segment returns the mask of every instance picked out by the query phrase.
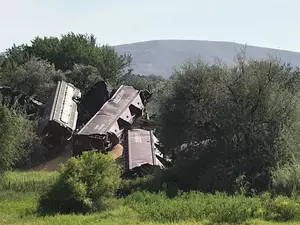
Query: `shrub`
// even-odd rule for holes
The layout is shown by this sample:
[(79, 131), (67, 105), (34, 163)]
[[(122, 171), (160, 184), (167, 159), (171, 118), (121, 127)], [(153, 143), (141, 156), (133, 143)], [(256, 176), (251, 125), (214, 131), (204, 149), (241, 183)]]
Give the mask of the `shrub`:
[(40, 195), (38, 206), (38, 211), (43, 214), (48, 213), (54, 213), (58, 212), (63, 213), (68, 213), (72, 212), (79, 213), (85, 213), (104, 209), (109, 206), (108, 199), (114, 195), (121, 182), (120, 175), (121, 175), (121, 171), (119, 167), (115, 162), (112, 156), (94, 152), (83, 152), (83, 154), (79, 157), (69, 159), (61, 168), (58, 180), (52, 187)]
[(13, 111), (2, 105), (0, 105), (0, 172), (12, 169), (19, 165), (23, 165), (30, 162), (30, 155), (33, 150), (36, 140), (38, 140), (34, 130), (34, 122), (30, 121), (24, 117), (20, 114)]
[(145, 190), (149, 184), (149, 182), (154, 178), (151, 176), (146, 176), (144, 177), (140, 177), (133, 179), (122, 179), (120, 187), (118, 191), (118, 195), (122, 196), (126, 196), (136, 191)]
[(159, 168), (155, 168), (152, 175), (148, 175), (143, 177), (139, 177), (132, 179), (123, 179), (121, 183), (120, 189), (118, 191), (118, 195), (122, 196), (126, 196), (138, 191), (147, 191), (153, 193), (157, 193), (162, 191), (166, 193), (168, 197), (173, 197), (177, 195), (178, 190), (178, 186), (174, 181), (170, 175), (170, 174), (173, 175), (174, 171), (170, 169), (168, 170), (162, 170)]
[(295, 199), (289, 198), (285, 196), (278, 196), (273, 199), (270, 198), (270, 194), (268, 193), (264, 193), (266, 194), (261, 195), (261, 201), (265, 209), (265, 215), (264, 219), (268, 220), (285, 221), (293, 220), (298, 219), (300, 218), (299, 216), (300, 206), (298, 202)]
[(290, 197), (295, 194), (299, 194), (300, 190), (300, 166), (295, 163), (290, 165), (286, 165), (277, 169), (272, 172), (272, 188), (275, 193), (289, 196)]

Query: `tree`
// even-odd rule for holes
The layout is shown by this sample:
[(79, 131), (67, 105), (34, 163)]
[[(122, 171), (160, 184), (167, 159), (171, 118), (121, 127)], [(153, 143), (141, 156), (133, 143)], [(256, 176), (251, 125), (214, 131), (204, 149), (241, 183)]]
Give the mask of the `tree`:
[(287, 64), (283, 64), (278, 61), (271, 59), (259, 61), (250, 60), (246, 62), (244, 57), (239, 57), (235, 66), (230, 68), (219, 65), (208, 65), (202, 62), (189, 63), (183, 66), (181, 71), (176, 71), (169, 81), (167, 86), (163, 87), (164, 95), (159, 103), (159, 119), (161, 126), (159, 131), (161, 140), (167, 149), (169, 154), (175, 158), (178, 168), (176, 178), (182, 189), (197, 188), (205, 191), (220, 190), (232, 191), (235, 179), (240, 175), (245, 174), (247, 180), (256, 190), (265, 190), (270, 184), (270, 172), (276, 165), (285, 163), (292, 158), (299, 158), (298, 150), (300, 146), (298, 141), (293, 142), (294, 146), (292, 148), (288, 140), (292, 139), (299, 140), (297, 134), (289, 131), (296, 126), (299, 131), (299, 102), (298, 104), (300, 73), (298, 69), (294, 69)]
[(5, 55), (1, 53), (0, 54), (0, 68), (1, 68), (5, 60)]
[(132, 86), (136, 89), (141, 90), (150, 88), (151, 89), (155, 89), (160, 83), (164, 81), (164, 78), (160, 76), (154, 75), (145, 76), (133, 74), (128, 74), (124, 76), (123, 76), (121, 80), (119, 81), (123, 84), (127, 85)]
[(29, 54), (26, 50), (26, 45), (23, 44), (19, 46), (17, 46), (14, 44), (11, 48), (7, 49), (6, 53), (2, 57), (2, 61), (1, 65), (0, 65), (2, 69), (11, 71), (12, 70), (16, 68), (16, 67), (25, 63), (26, 62), (30, 59), (30, 55)]
[(57, 81), (63, 78), (63, 73), (59, 71), (56, 71), (54, 66), (44, 60), (37, 58), (33, 57), (28, 61), (12, 70), (8, 70), (4, 72), (1, 79), (1, 84), (9, 86), (12, 88), (23, 92), (27, 94), (28, 96), (33, 97), (40, 101), (45, 102), (48, 98), (52, 89), (55, 85)]
[(92, 35), (88, 35), (69, 33), (58, 38), (56, 37), (37, 37), (32, 41), (31, 46), (28, 45), (14, 46), (6, 52), (6, 61), (15, 64), (20, 65), (26, 62), (29, 58), (38, 57), (54, 64), (57, 70), (68, 71), (72, 71), (77, 63), (78, 64), (95, 67), (98, 71), (98, 75), (102, 78), (113, 83), (117, 82), (120, 77), (127, 73), (132, 72), (129, 68), (132, 58), (128, 55), (120, 55), (115, 52), (114, 48), (106, 45), (101, 46), (96, 43), (96, 38)]
[(78, 65), (76, 64), (73, 69), (73, 70), (66, 73), (66, 75), (67, 81), (73, 84), (83, 92), (85, 92), (100, 80), (103, 80), (101, 76), (100, 77), (97, 68), (93, 67), (94, 66)]

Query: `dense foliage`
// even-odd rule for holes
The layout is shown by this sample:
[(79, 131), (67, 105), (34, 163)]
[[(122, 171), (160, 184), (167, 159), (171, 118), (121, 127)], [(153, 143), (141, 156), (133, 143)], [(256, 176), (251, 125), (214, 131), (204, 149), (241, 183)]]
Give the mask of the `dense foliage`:
[(6, 54), (6, 58), (3, 63), (3, 67), (10, 69), (14, 69), (30, 60), (33, 57), (37, 57), (47, 61), (55, 66), (57, 70), (67, 71), (78, 70), (75, 64), (81, 64), (87, 66), (92, 66), (96, 68), (98, 76), (115, 84), (124, 74), (132, 72), (129, 68), (131, 61), (131, 56), (117, 54), (113, 48), (107, 45), (101, 46), (96, 42), (96, 38), (92, 35), (88, 35), (69, 33), (60, 37), (36, 37), (31, 43), (31, 45), (26, 45), (14, 46), (7, 50)]
[(34, 148), (37, 141), (37, 138), (35, 134), (35, 127), (33, 123), (25, 118), (20, 114), (16, 113), (4, 106), (0, 105), (0, 173), (4, 171), (12, 169), (23, 165), (30, 162), (30, 156)]
[(12, 70), (7, 70), (3, 72), (0, 80), (2, 85), (8, 86), (12, 88), (23, 92), (27, 94), (28, 96), (33, 97), (37, 100), (44, 102), (47, 100), (53, 88), (56, 84), (56, 82), (64, 77), (64, 74), (60, 71), (55, 70), (55, 67), (46, 61), (35, 57), (33, 57), (28, 61)]
[(271, 59), (262, 61), (244, 60), (239, 59), (233, 69), (222, 65), (208, 65), (202, 62), (191, 63), (183, 66), (182, 70), (176, 71), (169, 81), (168, 85), (163, 87), (164, 96), (160, 98), (158, 113), (161, 126), (159, 133), (166, 150), (176, 161), (175, 173), (169, 177), (170, 181), (177, 183), (181, 189), (187, 190), (192, 189), (207, 191), (219, 190), (224, 191), (232, 191), (235, 180), (240, 176), (245, 176), (245, 181), (249, 183), (249, 187), (260, 191), (268, 189), (271, 184), (271, 171), (276, 167), (295, 162), (299, 159), (299, 96), (300, 74), (299, 70)]
[(84, 152), (82, 156), (77, 158), (71, 158), (61, 167), (59, 176), (57, 182), (53, 185), (40, 196), (39, 203), (39, 210), (43, 213), (54, 213), (58, 212), (62, 213), (77, 212), (87, 212), (104, 209), (109, 203), (109, 198), (113, 197), (120, 184), (121, 180), (120, 178), (121, 172), (120, 168), (115, 162), (112, 156), (93, 152)]
[(144, 76), (132, 74), (128, 74), (124, 76), (123, 76), (121, 80), (121, 83), (132, 86), (137, 89), (139, 90), (146, 89), (155, 90), (158, 86), (161, 83), (165, 80), (163, 77), (154, 75)]

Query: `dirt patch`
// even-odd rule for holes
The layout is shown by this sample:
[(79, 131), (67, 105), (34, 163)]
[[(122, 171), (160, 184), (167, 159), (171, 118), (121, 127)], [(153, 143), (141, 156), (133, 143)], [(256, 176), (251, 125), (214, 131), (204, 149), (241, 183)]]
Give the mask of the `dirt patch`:
[(67, 151), (67, 150), (63, 152), (55, 158), (44, 163), (35, 168), (34, 170), (47, 171), (53, 171), (58, 170), (59, 167), (61, 163), (65, 163), (66, 161), (72, 157), (72, 151)]
[(109, 151), (112, 155), (114, 158), (115, 159), (116, 159), (122, 156), (123, 152), (123, 146), (119, 144), (118, 144), (114, 146), (111, 151)]
[[(64, 163), (73, 156), (72, 151), (71, 149), (66, 149), (59, 155), (53, 159), (50, 160), (34, 168), (34, 170), (45, 171), (53, 171), (58, 170), (61, 163)], [(109, 151), (110, 153), (117, 162), (117, 163), (121, 163), (122, 161), (123, 150), (123, 146), (119, 144), (117, 144), (117, 145), (113, 147), (111, 151)]]

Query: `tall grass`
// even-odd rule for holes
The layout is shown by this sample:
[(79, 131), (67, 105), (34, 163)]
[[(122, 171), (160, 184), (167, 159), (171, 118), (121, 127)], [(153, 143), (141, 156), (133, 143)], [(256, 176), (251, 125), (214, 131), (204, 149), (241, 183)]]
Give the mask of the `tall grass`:
[(300, 194), (300, 165), (297, 163), (292, 163), (294, 164), (286, 165), (285, 166), (275, 169), (277, 170), (272, 171), (272, 187), (274, 192), (280, 194), (286, 195), (290, 197)]
[(300, 206), (296, 201), (287, 197), (279, 196), (273, 200), (268, 193), (258, 197), (246, 197), (241, 195), (231, 196), (222, 193), (208, 194), (197, 192), (183, 193), (173, 198), (170, 198), (164, 193), (153, 194), (148, 192), (136, 192), (126, 198), (125, 203), (141, 215), (142, 219), (160, 222), (172, 222), (190, 220), (202, 221), (207, 220), (216, 223), (224, 222), (233, 223), (239, 223), (244, 222), (249, 219), (260, 219), (281, 221), (296, 220), (300, 220)]
[[(157, 224), (156, 225), (162, 224), (157, 222), (149, 221), (141, 221), (138, 215), (134, 210), (127, 206), (121, 206), (115, 209), (99, 213), (94, 213), (86, 215), (77, 214), (73, 214), (63, 215), (57, 214), (53, 216), (40, 216), (35, 212), (36, 206), (36, 194), (31, 192), (24, 192), (4, 191), (0, 191), (0, 224), (3, 225), (47, 225), (81, 225), (85, 224), (92, 225), (136, 225), (140, 224), (151, 225)], [(199, 222), (187, 221), (183, 221), (172, 225), (199, 225), (203, 223)], [(170, 223), (164, 223), (164, 225), (172, 224)]]
[[(192, 217), (185, 220), (171, 222), (167, 220), (163, 221), (156, 221), (157, 217), (153, 218), (144, 219), (140, 211), (136, 210), (132, 205), (127, 202), (128, 205), (121, 205), (117, 208), (99, 213), (94, 213), (86, 215), (76, 214), (61, 215), (59, 214), (52, 216), (40, 216), (35, 212), (36, 206), (36, 193), (28, 192), (0, 191), (0, 225), (9, 225), (42, 225), (79, 225), (83, 224), (100, 225), (135, 225), (139, 224), (152, 225), (202, 225), (215, 224), (217, 223), (207, 219), (203, 220), (193, 219)], [(288, 222), (280, 223), (272, 221), (265, 221), (258, 219), (254, 219), (248, 218), (247, 221), (238, 224), (252, 225), (250, 224), (263, 225), (270, 225), (274, 224), (281, 225), (295, 225), (300, 223), (298, 222)], [(151, 205), (155, 204), (155, 201), (160, 198), (159, 195), (153, 194)], [(165, 198), (171, 201), (170, 209), (177, 205), (171, 202), (177, 198), (171, 199)], [(230, 224), (222, 221), (220, 224)], [(165, 207), (157, 212), (159, 214)], [(187, 204), (190, 203), (191, 200), (187, 200)], [(173, 215), (174, 210), (169, 213)], [(129, 198), (135, 198), (133, 195)], [(140, 201), (138, 206), (142, 204)], [(149, 202), (145, 202), (145, 204), (149, 204)], [(161, 202), (157, 207), (161, 206)], [(153, 209), (150, 213), (154, 213)], [(165, 201), (164, 199), (159, 201)]]
[(58, 172), (54, 171), (55, 172), (39, 171), (29, 171), (27, 172), (5, 172), (0, 179), (0, 189), (5, 190), (12, 190), (18, 192), (38, 192), (48, 187), (54, 183), (58, 176)]

